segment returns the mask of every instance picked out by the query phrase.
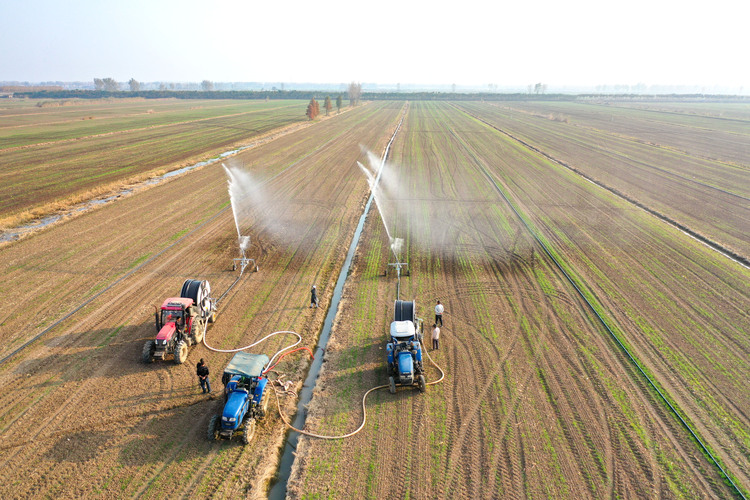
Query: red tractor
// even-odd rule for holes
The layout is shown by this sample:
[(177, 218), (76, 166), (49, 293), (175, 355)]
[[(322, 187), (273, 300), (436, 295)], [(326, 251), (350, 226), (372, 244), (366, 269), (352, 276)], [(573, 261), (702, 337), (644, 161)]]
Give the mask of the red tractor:
[(157, 359), (166, 359), (168, 355), (173, 355), (175, 363), (180, 364), (184, 363), (187, 358), (189, 346), (199, 344), (203, 341), (208, 323), (213, 323), (216, 316), (215, 300), (210, 297), (210, 284), (205, 281), (187, 279), (183, 285), (180, 297), (165, 298), (160, 310), (155, 311), (156, 338), (145, 343), (142, 350), (142, 362), (150, 363)]

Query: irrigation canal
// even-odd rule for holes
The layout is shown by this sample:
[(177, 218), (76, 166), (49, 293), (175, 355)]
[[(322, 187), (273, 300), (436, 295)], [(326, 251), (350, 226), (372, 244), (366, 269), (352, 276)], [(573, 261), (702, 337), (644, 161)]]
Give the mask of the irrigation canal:
[[(375, 187), (379, 182), (383, 168), (393, 142), (400, 129), (404, 119), (404, 114), (398, 124), (384, 151), (370, 195), (361, 215), (335, 286), (330, 304), (315, 351), (314, 359), (311, 365), (301, 391), (295, 418), (292, 425), (299, 429), (303, 428), (306, 418), (306, 407), (311, 400), (313, 391), (323, 362), (324, 350), (329, 339), (333, 323), (338, 311), (338, 307), (353, 258), (357, 248), (366, 219), (374, 199)], [(277, 475), (278, 480), (272, 487), (269, 493), (269, 500), (281, 500), (286, 498), (288, 483), (294, 460), (294, 455), (300, 435), (295, 431), (289, 431), (284, 448)]]

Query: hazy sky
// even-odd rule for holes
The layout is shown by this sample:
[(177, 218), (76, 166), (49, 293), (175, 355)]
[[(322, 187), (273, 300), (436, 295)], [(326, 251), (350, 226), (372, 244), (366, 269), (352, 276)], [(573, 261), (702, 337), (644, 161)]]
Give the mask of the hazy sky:
[(0, 10), (0, 81), (91, 81), (95, 77), (112, 77), (119, 81), (191, 81), (322, 82), (421, 83), (469, 85), (523, 85), (540, 82), (550, 85), (647, 84), (717, 85), (750, 88), (750, 76), (747, 2), (736, 0), (697, 2), (669, 0), (636, 0), (628, 2), (539, 0), (381, 1), (216, 0), (3, 0)]

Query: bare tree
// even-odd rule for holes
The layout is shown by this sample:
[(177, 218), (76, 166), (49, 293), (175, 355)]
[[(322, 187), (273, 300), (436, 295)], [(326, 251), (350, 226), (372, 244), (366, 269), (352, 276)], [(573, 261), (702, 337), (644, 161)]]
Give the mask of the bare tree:
[(326, 96), (325, 100), (324, 107), (326, 111), (326, 115), (327, 117), (330, 113), (331, 108), (332, 110), (332, 105), (331, 101), (330, 96)]
[(128, 83), (131, 91), (136, 92), (140, 90), (140, 83), (136, 80), (133, 78), (131, 78)]
[(201, 89), (204, 91), (210, 91), (214, 89), (214, 85), (212, 81), (207, 80), (203, 80), (201, 83)]
[(114, 92), (119, 91), (119, 85), (117, 81), (112, 78), (103, 78), (104, 90), (110, 92)]
[(362, 87), (362, 83), (350, 82), (348, 89), (348, 95), (350, 103), (350, 106), (354, 106), (358, 104), (361, 96)]
[(102, 79), (98, 78), (94, 78), (94, 83), (96, 91), (97, 90), (104, 90), (104, 82)]

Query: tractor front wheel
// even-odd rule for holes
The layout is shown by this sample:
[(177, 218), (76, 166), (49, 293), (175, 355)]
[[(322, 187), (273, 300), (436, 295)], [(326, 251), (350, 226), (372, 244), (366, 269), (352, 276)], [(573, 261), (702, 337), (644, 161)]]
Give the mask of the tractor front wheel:
[(213, 415), (210, 420), (207, 431), (207, 437), (210, 441), (214, 441), (218, 439), (218, 434), (220, 422), (219, 415)]
[(424, 375), (419, 375), (418, 378), (418, 385), (420, 392), (424, 393), (426, 389), (426, 383)]
[(396, 390), (396, 388), (395, 381), (393, 376), (390, 376), (389, 379), (389, 390), (391, 394), (395, 394)]
[(181, 341), (176, 344), (174, 355), (174, 360), (176, 364), (182, 364), (186, 361), (188, 354), (188, 345), (183, 341)]
[(153, 363), (154, 359), (153, 356), (155, 349), (154, 341), (150, 340), (145, 343), (142, 349), (142, 362), (147, 363)]
[(256, 423), (254, 418), (249, 418), (246, 422), (241, 439), (243, 444), (246, 445), (251, 441), (254, 436), (256, 428)]

